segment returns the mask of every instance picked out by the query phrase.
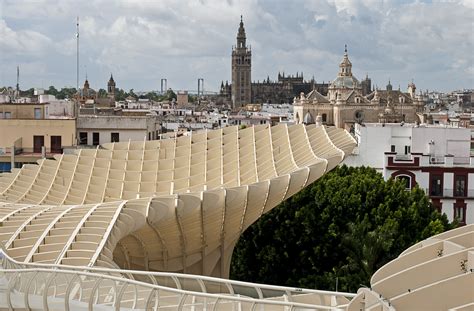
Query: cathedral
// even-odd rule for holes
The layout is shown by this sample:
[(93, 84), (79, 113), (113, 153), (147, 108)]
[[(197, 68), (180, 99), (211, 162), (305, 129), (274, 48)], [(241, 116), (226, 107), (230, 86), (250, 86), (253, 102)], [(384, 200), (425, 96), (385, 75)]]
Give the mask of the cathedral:
[[(291, 103), (294, 97), (302, 92), (307, 93), (316, 89), (319, 93), (326, 95), (328, 91), (329, 83), (316, 83), (314, 79), (309, 80), (305, 80), (302, 72), (295, 75), (285, 75), (285, 73), (278, 73), (278, 77), (276, 81), (272, 80), (268, 77), (264, 81), (251, 82), (251, 50), (246, 43), (246, 35), (242, 15), (237, 34), (237, 45), (232, 47), (232, 64), (231, 62), (232, 78), (231, 83), (222, 81), (221, 83), (219, 97), (221, 102), (230, 104), (233, 109), (237, 109), (248, 104), (259, 103), (269, 103), (274, 104)], [(370, 79), (367, 78), (368, 86), (370, 92)]]
[(293, 102), (294, 108), (294, 122), (307, 124), (318, 123), (333, 125), (350, 130), (355, 123), (372, 122), (392, 123), (401, 122), (418, 122), (417, 112), (422, 112), (424, 101), (415, 95), (416, 86), (412, 83), (409, 84), (407, 93), (397, 90), (393, 90), (390, 80), (384, 91), (376, 89), (368, 94), (367, 83), (361, 83), (352, 73), (352, 67), (346, 47), (343, 58), (339, 66), (339, 72), (335, 80), (329, 85), (327, 96), (314, 89), (308, 93), (301, 92), (299, 96), (295, 97)]

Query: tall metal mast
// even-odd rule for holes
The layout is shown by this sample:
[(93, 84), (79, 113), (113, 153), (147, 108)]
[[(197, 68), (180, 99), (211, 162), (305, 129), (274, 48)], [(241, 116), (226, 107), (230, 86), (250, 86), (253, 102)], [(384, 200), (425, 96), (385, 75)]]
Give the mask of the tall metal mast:
[(77, 45), (76, 56), (76, 88), (78, 92), (79, 90), (79, 17), (77, 17), (77, 24), (76, 41)]
[(17, 78), (16, 89), (15, 96), (16, 98), (20, 97), (19, 81), (19, 66), (17, 66)]
[(79, 98), (80, 94), (79, 89), (79, 16), (77, 16), (76, 33), (76, 87), (77, 95), (76, 102), (74, 106), (75, 107), (74, 112), (74, 116), (77, 118), (79, 114)]

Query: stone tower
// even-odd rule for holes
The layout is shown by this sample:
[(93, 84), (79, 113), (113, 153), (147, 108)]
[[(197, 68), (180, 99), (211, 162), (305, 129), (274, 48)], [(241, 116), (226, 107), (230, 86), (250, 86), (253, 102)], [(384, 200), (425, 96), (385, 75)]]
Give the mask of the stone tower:
[(365, 96), (371, 93), (372, 91), (371, 79), (368, 76), (368, 74), (366, 74), (366, 78), (365, 79), (361, 81), (362, 93), (363, 96)]
[(232, 107), (235, 109), (251, 103), (251, 52), (246, 45), (246, 36), (243, 22), (241, 17), (240, 26), (238, 30), (237, 39), (237, 45), (232, 50), (232, 85), (231, 89)]
[(107, 84), (107, 96), (111, 98), (115, 98), (115, 91), (116, 85), (114, 80), (112, 74), (111, 74), (110, 78)]

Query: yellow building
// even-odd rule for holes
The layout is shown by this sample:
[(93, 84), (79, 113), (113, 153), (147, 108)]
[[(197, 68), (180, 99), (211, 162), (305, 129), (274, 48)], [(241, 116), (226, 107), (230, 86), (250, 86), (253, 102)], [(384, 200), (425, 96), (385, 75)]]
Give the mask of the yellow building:
[(72, 118), (49, 119), (48, 108), (49, 104), (45, 103), (9, 103), (5, 104), (0, 104), (0, 171), (9, 171), (12, 166), (12, 162), (14, 167), (20, 167), (25, 163), (30, 163), (35, 162), (43, 156), (51, 158), (54, 154), (63, 153), (63, 146), (72, 146), (76, 145), (76, 120)]
[(0, 104), (0, 119), (44, 119), (49, 117), (48, 103), (4, 103)]

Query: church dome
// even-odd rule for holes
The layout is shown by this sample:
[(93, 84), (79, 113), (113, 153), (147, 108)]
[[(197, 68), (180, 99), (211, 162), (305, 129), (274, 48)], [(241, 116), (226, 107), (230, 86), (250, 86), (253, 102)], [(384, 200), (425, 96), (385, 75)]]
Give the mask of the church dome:
[(343, 59), (339, 66), (340, 69), (337, 78), (332, 82), (331, 87), (334, 88), (361, 88), (360, 82), (352, 75), (352, 64), (349, 59), (347, 49), (347, 44), (345, 47)]
[(339, 76), (332, 82), (331, 86), (337, 88), (360, 88), (360, 82), (353, 76)]

